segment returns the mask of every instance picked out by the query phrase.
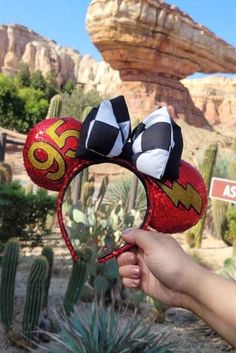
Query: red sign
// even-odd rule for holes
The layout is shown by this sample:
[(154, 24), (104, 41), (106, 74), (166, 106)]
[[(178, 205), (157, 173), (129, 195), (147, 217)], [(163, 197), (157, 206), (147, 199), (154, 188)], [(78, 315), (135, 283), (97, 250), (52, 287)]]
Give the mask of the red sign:
[(213, 177), (211, 181), (210, 190), (209, 194), (210, 198), (213, 198), (229, 202), (236, 203), (236, 181), (218, 178)]

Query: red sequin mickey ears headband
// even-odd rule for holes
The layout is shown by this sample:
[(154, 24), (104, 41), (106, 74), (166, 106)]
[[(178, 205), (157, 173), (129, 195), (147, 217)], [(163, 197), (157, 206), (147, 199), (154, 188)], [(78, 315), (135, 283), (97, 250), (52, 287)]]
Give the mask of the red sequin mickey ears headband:
[[(71, 117), (59, 118), (50, 118), (40, 122), (29, 132), (23, 151), (25, 167), (30, 177), (36, 184), (49, 190), (59, 191), (57, 203), (57, 212), (60, 228), (64, 239), (73, 259), (77, 262), (79, 258), (72, 244), (63, 220), (62, 206), (63, 198), (69, 184), (75, 175), (84, 169), (95, 164), (108, 162), (108, 156), (94, 150), (94, 145), (89, 151), (87, 148), (89, 144), (97, 144), (97, 133), (93, 139), (93, 128), (99, 107), (90, 119), (83, 124)], [(197, 170), (187, 162), (180, 160), (178, 168), (178, 179), (172, 179), (165, 176), (161, 180), (145, 174), (137, 169), (137, 163), (140, 151), (133, 161), (121, 154), (110, 156), (109, 162), (120, 165), (136, 174), (143, 184), (146, 191), (148, 207), (141, 228), (151, 227), (163, 233), (175, 233), (184, 231), (196, 224), (203, 215), (207, 206), (207, 192), (203, 179)], [(132, 246), (128, 244), (116, 250), (97, 260), (103, 262), (128, 249)], [(82, 147), (87, 149), (83, 159), (76, 157), (76, 151), (80, 144), (81, 133), (84, 140)], [(113, 141), (118, 141), (120, 136), (120, 140), (123, 144), (122, 151), (126, 148), (124, 134), (120, 129), (114, 136)], [(144, 124), (136, 133), (137, 137), (136, 142), (140, 140), (146, 130)], [(118, 105), (113, 108), (114, 115), (120, 114), (122, 120), (122, 108), (119, 112), (119, 100)], [(128, 139), (130, 134), (129, 127), (122, 121), (118, 121), (118, 127), (126, 125)], [(147, 122), (148, 127), (153, 126), (150, 121), (157, 119), (151, 114), (151, 118)], [(152, 128), (149, 133), (157, 132), (157, 127)], [(85, 124), (89, 128), (84, 131), (80, 132)], [(108, 111), (103, 111), (102, 118), (106, 115)], [(150, 135), (143, 138), (148, 142)], [(120, 144), (112, 149), (119, 149)], [(113, 118), (112, 128), (115, 123)], [(166, 158), (170, 161), (170, 155)]]

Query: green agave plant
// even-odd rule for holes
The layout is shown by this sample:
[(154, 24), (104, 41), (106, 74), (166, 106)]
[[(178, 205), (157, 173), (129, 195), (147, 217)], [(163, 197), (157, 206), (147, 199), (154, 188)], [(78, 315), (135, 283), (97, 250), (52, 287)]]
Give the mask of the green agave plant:
[(75, 313), (70, 320), (63, 320), (60, 335), (56, 337), (55, 346), (53, 343), (49, 350), (52, 353), (65, 353), (69, 352), (78, 353), (166, 353), (171, 352), (176, 348), (176, 344), (167, 342), (168, 335), (153, 333), (150, 325), (134, 317), (128, 319), (124, 319), (121, 314), (114, 311), (112, 307), (106, 308), (93, 302), (89, 313)]
[[(114, 204), (118, 204), (121, 200), (122, 202), (122, 206), (123, 204), (126, 212), (129, 204), (130, 193), (131, 195), (132, 183), (133, 181), (129, 178), (123, 178), (121, 179), (121, 180), (111, 184), (108, 187), (108, 189), (104, 199), (109, 202), (110, 201)], [(141, 211), (146, 210), (147, 205), (146, 204), (146, 200), (147, 198), (145, 190), (141, 182), (139, 182), (137, 186), (137, 190), (135, 200), (135, 209)]]

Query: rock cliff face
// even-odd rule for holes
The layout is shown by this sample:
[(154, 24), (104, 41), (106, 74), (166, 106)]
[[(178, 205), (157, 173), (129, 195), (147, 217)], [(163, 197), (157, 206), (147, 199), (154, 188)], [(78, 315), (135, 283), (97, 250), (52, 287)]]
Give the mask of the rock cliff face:
[(119, 70), (122, 82), (119, 88), (127, 97), (127, 101), (131, 108), (131, 113), (140, 118), (142, 117), (141, 111), (145, 115), (161, 101), (165, 101), (175, 106), (178, 117), (193, 125), (198, 126), (209, 125), (202, 113), (193, 103), (187, 89), (182, 84), (180, 80), (187, 76), (196, 72), (208, 73), (223, 72), (236, 73), (236, 50), (205, 27), (196, 23), (192, 18), (175, 6), (171, 6), (160, 0), (92, 0), (89, 6), (87, 16), (87, 28), (93, 42), (101, 52), (105, 61), (110, 63), (112, 68)]
[(172, 78), (181, 79), (196, 72), (210, 73), (217, 72), (227, 72), (236, 73), (236, 49), (218, 37), (204, 26), (197, 23), (188, 15), (176, 7), (168, 4), (161, 0), (92, 0), (89, 6), (87, 14), (87, 28), (93, 42), (98, 48), (106, 61), (110, 63), (113, 68), (119, 70), (123, 81), (140, 81), (159, 82), (159, 74)]
[(205, 78), (189, 80), (183, 80), (182, 82), (189, 90), (194, 103), (204, 114), (210, 125), (215, 125), (222, 124), (226, 126), (236, 128), (236, 77), (232, 78), (216, 77), (209, 77)]
[[(55, 42), (42, 37), (36, 33), (22, 26), (16, 25), (9, 26), (0, 26), (0, 71), (10, 74), (14, 73), (22, 62), (27, 62), (31, 71), (41, 70), (45, 76), (50, 70), (56, 70), (60, 82), (72, 79), (84, 85), (87, 90), (95, 88), (104, 96), (115, 96), (121, 93), (119, 88), (121, 83), (119, 72), (112, 69), (109, 64), (103, 61), (98, 64), (90, 55), (81, 56), (77, 51), (60, 47)], [(224, 124), (230, 126), (236, 126), (236, 78), (225, 78), (216, 77), (210, 78), (187, 80), (182, 80), (178, 87), (181, 87), (181, 91), (186, 93), (184, 104), (191, 98), (198, 109), (203, 112), (210, 125)], [(135, 119), (137, 116), (144, 117), (146, 113), (150, 113), (156, 101), (156, 85), (150, 84), (148, 91), (142, 92), (143, 86), (138, 82), (122, 82), (127, 86), (126, 96), (132, 96), (129, 102), (129, 108), (132, 106), (131, 116)], [(168, 101), (168, 79), (163, 77), (159, 84), (165, 84), (166, 96), (162, 99)], [(189, 122), (188, 114), (185, 121)]]
[(17, 25), (2, 25), (0, 28), (0, 71), (9, 74), (16, 72), (22, 62), (27, 63), (31, 73), (39, 69), (46, 76), (50, 71), (54, 70), (58, 75), (58, 82), (61, 83), (71, 79), (79, 83), (84, 85), (87, 90), (94, 88), (98, 89), (103, 94), (103, 86), (106, 82), (110, 83), (109, 88), (111, 92), (116, 90), (119, 79), (119, 73), (111, 69), (109, 64), (103, 62), (97, 63), (90, 55), (82, 56), (75, 50), (61, 47), (54, 42), (43, 37), (29, 29), (23, 26)]

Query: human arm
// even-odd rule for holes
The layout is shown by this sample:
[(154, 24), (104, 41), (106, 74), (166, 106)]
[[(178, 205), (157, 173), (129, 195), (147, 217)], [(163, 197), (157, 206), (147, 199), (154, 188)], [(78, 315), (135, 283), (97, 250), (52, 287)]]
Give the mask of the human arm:
[(205, 321), (232, 345), (236, 347), (236, 284), (226, 280), (203, 268), (192, 260), (190, 256), (186, 254), (174, 238), (168, 235), (160, 234), (156, 232), (137, 230), (132, 230), (122, 236), (127, 242), (137, 245), (137, 252), (127, 252), (119, 256), (118, 261), (121, 276), (126, 287), (140, 288), (147, 294), (170, 306), (182, 307), (191, 310)]

